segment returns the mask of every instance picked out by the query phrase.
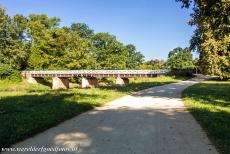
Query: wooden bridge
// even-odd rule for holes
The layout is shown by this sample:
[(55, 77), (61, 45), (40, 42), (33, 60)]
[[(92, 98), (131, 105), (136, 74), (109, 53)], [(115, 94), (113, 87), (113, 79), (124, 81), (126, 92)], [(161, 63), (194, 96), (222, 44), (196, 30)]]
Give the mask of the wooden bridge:
[(126, 84), (130, 83), (128, 78), (134, 78), (153, 77), (157, 77), (158, 75), (167, 74), (168, 74), (172, 71), (168, 70), (69, 70), (57, 71), (53, 70), (55, 71), (24, 71), (22, 72), (22, 76), (26, 78), (29, 83), (33, 83), (36, 84), (40, 83), (44, 83), (44, 78), (49, 77), (53, 78), (52, 87), (54, 89), (65, 89), (69, 88), (69, 82), (68, 78), (75, 77), (82, 77), (82, 87), (93, 87), (97, 86), (97, 78), (115, 77), (116, 79), (116, 84), (120, 85), (122, 84)]

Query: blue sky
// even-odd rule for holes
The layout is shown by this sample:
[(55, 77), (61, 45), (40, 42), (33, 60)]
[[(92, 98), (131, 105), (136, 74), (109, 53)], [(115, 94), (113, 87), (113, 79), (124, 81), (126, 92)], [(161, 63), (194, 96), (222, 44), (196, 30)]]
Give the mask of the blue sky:
[(184, 47), (188, 46), (194, 28), (190, 27), (187, 23), (191, 10), (181, 9), (180, 4), (175, 2), (175, 0), (0, 0), (0, 5), (6, 8), (8, 14), (13, 15), (18, 13), (20, 14), (27, 15), (31, 13), (44, 13), (51, 17), (56, 16), (61, 19), (61, 26), (68, 26), (74, 22), (81, 22), (85, 23), (97, 32), (108, 32), (116, 36), (118, 40), (126, 44), (131, 43), (135, 45), (140, 52), (142, 52), (147, 60), (152, 59), (166, 59), (169, 51), (178, 46)]

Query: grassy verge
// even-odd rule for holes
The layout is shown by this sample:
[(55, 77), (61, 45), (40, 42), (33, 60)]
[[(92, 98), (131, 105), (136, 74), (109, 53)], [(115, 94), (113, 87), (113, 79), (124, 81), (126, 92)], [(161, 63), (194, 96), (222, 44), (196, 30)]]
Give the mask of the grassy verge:
[(224, 154), (230, 154), (230, 82), (212, 81), (205, 81), (205, 82), (192, 86), (184, 90), (183, 95), (185, 103), (188, 109), (206, 131), (208, 135), (211, 140), (215, 145), (220, 152)]
[(88, 110), (101, 105), (114, 99), (131, 93), (137, 91), (147, 88), (180, 81), (186, 78), (178, 78), (166, 76), (163, 76), (158, 78), (144, 79), (131, 79), (131, 84), (124, 86), (105, 86), (97, 88), (89, 89), (72, 89), (59, 91), (57, 90), (50, 90), (50, 88), (46, 86), (40, 85), (32, 85), (25, 82), (17, 83), (12, 82), (8, 81), (0, 81), (0, 147), (7, 147), (14, 143), (24, 139), (37, 133), (56, 125), (61, 122)]

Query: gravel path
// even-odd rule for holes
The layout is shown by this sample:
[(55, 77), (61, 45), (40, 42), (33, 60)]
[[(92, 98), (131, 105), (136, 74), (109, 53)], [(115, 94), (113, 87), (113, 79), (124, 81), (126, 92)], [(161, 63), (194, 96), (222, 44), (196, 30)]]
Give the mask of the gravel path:
[(185, 81), (152, 88), (141, 91), (131, 96), (126, 96), (111, 102), (104, 106), (95, 109), (75, 117), (72, 119), (62, 123), (56, 127), (50, 129), (42, 133), (17, 144), (13, 145), (13, 147), (29, 147), (33, 146), (40, 147), (64, 147), (71, 148), (78, 147), (78, 150), (74, 152), (57, 152), (60, 153), (66, 153), (113, 154), (217, 154), (217, 152), (213, 145), (211, 145), (205, 133), (186, 109), (181, 99), (181, 91), (187, 87), (200, 81), (196, 80)]

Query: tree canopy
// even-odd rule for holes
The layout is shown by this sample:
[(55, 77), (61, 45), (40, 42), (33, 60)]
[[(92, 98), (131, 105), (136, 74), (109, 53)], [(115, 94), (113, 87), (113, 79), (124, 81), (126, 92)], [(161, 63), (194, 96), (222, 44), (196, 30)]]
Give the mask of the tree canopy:
[(5, 9), (1, 8), (0, 9), (0, 65), (1, 63), (0, 70), (1, 70), (6, 73), (6, 72), (10, 73), (12, 70), (19, 69), (24, 69), (26, 66), (26, 62), (28, 49), (28, 45), (26, 41), (24, 36), (25, 32), (26, 18), (21, 15), (16, 15), (11, 18), (11, 17), (6, 14)]
[(115, 36), (104, 32), (97, 33), (84, 23), (74, 23), (69, 27), (60, 27), (60, 19), (56, 17), (49, 17), (45, 14), (32, 14), (25, 16), (17, 14), (13, 16), (7, 15), (4, 8), (0, 7), (0, 78), (9, 75), (15, 71), (26, 70), (50, 70), (81, 69), (132, 69), (136, 68), (143, 62), (144, 56), (138, 51), (137, 51), (135, 46), (131, 44), (125, 45), (117, 40)]
[(133, 44), (129, 44), (125, 46), (126, 51), (127, 49), (127, 55), (128, 53), (127, 58), (126, 65), (127, 69), (137, 69), (144, 61), (144, 57), (140, 52), (136, 50), (136, 48)]
[(126, 67), (127, 55), (127, 51), (122, 43), (116, 40), (116, 37), (107, 33), (98, 33), (93, 36), (92, 40), (95, 51), (97, 64), (97, 69), (125, 69)]
[(92, 38), (93, 34), (94, 36), (94, 31), (88, 27), (85, 23), (74, 23), (72, 24), (70, 29), (73, 31), (77, 32), (77, 33), (80, 37), (89, 39)]
[(193, 0), (195, 1), (187, 0), (175, 0), (181, 2), (182, 2), (182, 7), (187, 7), (185, 8), (192, 7), (194, 12), (191, 15), (191, 19), (189, 22), (190, 25), (195, 25), (197, 28), (191, 40), (191, 49), (198, 51), (200, 55), (199, 61), (200, 67), (203, 73), (219, 75), (221, 79), (222, 78), (230, 78), (230, 0)]
[(180, 47), (178, 47), (169, 52), (168, 57), (167, 64), (170, 69), (174, 70), (178, 70), (193, 69), (194, 65), (193, 67), (193, 61), (191, 51), (187, 48), (184, 49)]

